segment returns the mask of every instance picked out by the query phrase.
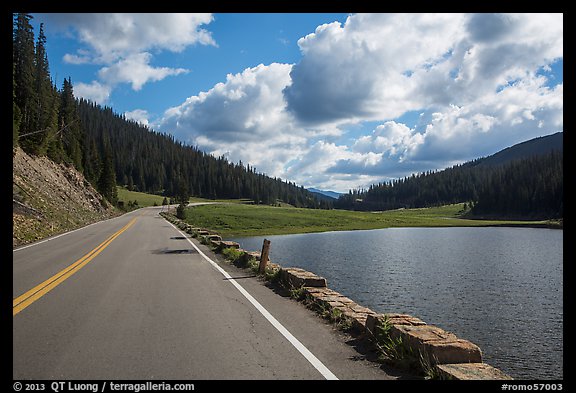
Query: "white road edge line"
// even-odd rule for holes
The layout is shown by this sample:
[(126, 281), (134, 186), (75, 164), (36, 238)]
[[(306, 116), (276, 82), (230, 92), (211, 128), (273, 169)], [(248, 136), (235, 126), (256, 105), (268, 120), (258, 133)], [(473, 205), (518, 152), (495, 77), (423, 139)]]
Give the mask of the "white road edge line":
[(207, 256), (192, 242), (188, 236), (182, 232), (175, 226), (169, 222), (180, 234), (184, 236), (189, 243), (194, 247), (199, 254), (222, 274), (229, 282), (233, 284), (246, 299), (272, 324), (312, 365), (315, 368), (319, 371), (326, 380), (339, 380), (314, 354), (313, 354), (295, 337), (251, 295), (235, 280), (215, 262)]

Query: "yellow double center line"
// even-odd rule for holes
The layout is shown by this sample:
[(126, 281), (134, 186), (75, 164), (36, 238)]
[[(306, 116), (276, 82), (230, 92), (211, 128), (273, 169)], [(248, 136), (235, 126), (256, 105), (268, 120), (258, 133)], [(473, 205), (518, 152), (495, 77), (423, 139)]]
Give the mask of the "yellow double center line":
[(87, 264), (101, 252), (115, 239), (133, 225), (137, 218), (133, 218), (130, 222), (91, 251), (75, 262), (50, 278), (13, 300), (13, 317), (17, 314), (46, 294), (54, 288), (74, 274)]

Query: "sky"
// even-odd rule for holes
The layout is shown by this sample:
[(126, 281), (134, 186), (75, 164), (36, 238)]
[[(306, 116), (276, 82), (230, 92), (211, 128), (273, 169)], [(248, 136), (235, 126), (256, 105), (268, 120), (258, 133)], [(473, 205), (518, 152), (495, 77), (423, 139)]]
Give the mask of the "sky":
[(563, 131), (563, 14), (541, 14), (430, 14), (233, 13), (213, 14), (50, 14), (33, 14), (35, 29), (44, 24), (52, 80), (61, 87), (64, 78), (71, 78), (76, 97), (92, 100), (156, 131), (172, 134), (178, 140), (235, 163), (249, 164), (259, 172), (314, 188), (343, 192), (430, 170), (439, 170), (494, 153), (519, 142)]

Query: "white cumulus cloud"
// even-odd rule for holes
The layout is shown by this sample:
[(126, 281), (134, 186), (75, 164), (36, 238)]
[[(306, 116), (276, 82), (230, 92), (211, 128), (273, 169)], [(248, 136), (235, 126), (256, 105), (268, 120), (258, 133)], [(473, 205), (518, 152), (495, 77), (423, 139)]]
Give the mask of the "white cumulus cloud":
[[(52, 24), (57, 25), (64, 29), (71, 29), (81, 42), (88, 46), (93, 62), (110, 64), (129, 55), (154, 50), (168, 50), (174, 52), (180, 52), (188, 46), (193, 44), (216, 45), (209, 31), (201, 27), (213, 21), (213, 14), (182, 13), (69, 13), (67, 14), (45, 14)], [(82, 50), (81, 57), (87, 57), (86, 50)]]
[(149, 126), (149, 114), (147, 110), (140, 109), (136, 109), (132, 111), (125, 112), (124, 115), (127, 119), (135, 121), (145, 126)]
[(242, 160), (271, 175), (278, 175), (282, 170), (282, 166), (301, 150), (306, 138), (303, 131), (294, 127), (292, 117), (285, 109), (285, 103), (282, 91), (290, 82), (289, 73), (292, 65), (274, 63), (267, 66), (261, 65), (246, 69), (241, 73), (228, 75), (225, 82), (218, 83), (211, 90), (189, 97), (182, 105), (167, 109), (163, 118), (154, 125), (162, 130), (169, 132), (179, 139), (198, 146), (216, 155), (224, 155), (233, 161)]
[(188, 72), (188, 70), (181, 68), (153, 67), (148, 64), (153, 56), (149, 53), (145, 52), (131, 55), (108, 67), (101, 68), (98, 72), (99, 78), (109, 86), (114, 86), (119, 83), (130, 83), (133, 90), (137, 91), (141, 89), (143, 85), (151, 81), (158, 81), (163, 79), (168, 76), (177, 75)]
[(75, 83), (74, 88), (74, 95), (77, 97), (82, 97), (85, 99), (93, 101), (99, 104), (103, 104), (108, 101), (112, 90), (110, 86), (101, 83), (97, 81), (93, 81), (88, 84), (81, 82)]
[[(66, 14), (44, 14), (52, 26), (65, 30), (86, 46), (75, 53), (66, 53), (63, 58), (64, 62), (71, 64), (96, 64), (104, 66), (97, 73), (99, 80), (88, 84), (84, 83), (78, 94), (86, 92), (85, 98), (97, 97), (101, 103), (108, 99), (114, 87), (121, 83), (129, 83), (134, 91), (139, 91), (146, 83), (159, 81), (167, 77), (185, 73), (189, 71), (183, 68), (155, 67), (150, 65), (154, 53), (163, 51), (180, 52), (190, 45), (217, 45), (210, 32), (202, 27), (213, 21), (213, 14), (181, 13), (70, 13)], [(103, 92), (105, 84), (108, 94), (97, 94), (98, 88)]]
[[(340, 191), (429, 169), (439, 169), (495, 152), (515, 143), (563, 130), (563, 85), (548, 78), (554, 62), (563, 61), (563, 20), (561, 14), (356, 14), (349, 16), (344, 24), (337, 22), (322, 25), (298, 41), (302, 58), (295, 64), (258, 65), (228, 77), (211, 89), (191, 96), (180, 105), (169, 109), (155, 126), (212, 153), (248, 163), (271, 175), (290, 179), (306, 186), (316, 186)], [(422, 113), (418, 124), (409, 124), (400, 118), (407, 113)], [(359, 133), (351, 125), (360, 125), (367, 120), (376, 124), (369, 132)]]

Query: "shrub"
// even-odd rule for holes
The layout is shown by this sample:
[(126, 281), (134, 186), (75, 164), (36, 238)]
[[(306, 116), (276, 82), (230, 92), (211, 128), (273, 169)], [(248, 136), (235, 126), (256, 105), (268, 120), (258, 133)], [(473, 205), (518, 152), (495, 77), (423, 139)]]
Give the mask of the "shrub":
[(185, 210), (186, 205), (185, 204), (181, 204), (177, 207), (176, 216), (176, 217), (182, 220), (185, 220), (186, 217)]
[(233, 263), (235, 263), (240, 260), (243, 256), (244, 252), (240, 250), (232, 248), (223, 248), (222, 253), (225, 257), (228, 260)]

